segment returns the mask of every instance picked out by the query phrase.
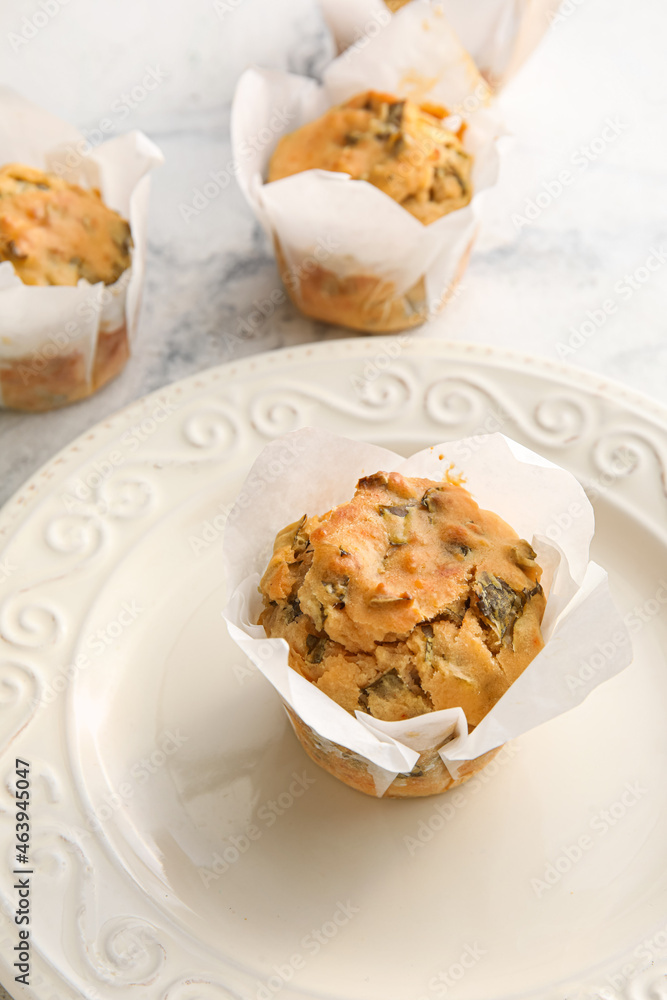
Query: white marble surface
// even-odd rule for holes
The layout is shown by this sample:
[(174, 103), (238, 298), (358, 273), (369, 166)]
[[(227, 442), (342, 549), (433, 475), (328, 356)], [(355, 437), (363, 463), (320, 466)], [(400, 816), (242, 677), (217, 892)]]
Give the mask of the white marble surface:
[[(304, 320), (289, 303), (282, 305), (249, 338), (237, 335), (254, 304), (279, 285), (271, 250), (233, 181), (197, 218), (185, 224), (178, 210), (209, 175), (229, 162), (228, 112), (235, 79), (252, 62), (316, 75), (332, 51), (314, 0), (217, 0), (142, 0), (45, 0), (49, 19), (24, 43), (15, 38), (43, 20), (41, 0), (15, 0), (0, 6), (0, 80), (86, 130), (111, 115), (116, 130), (141, 127), (163, 148), (167, 163), (154, 176), (147, 283), (138, 350), (126, 372), (97, 396), (59, 412), (42, 415), (0, 414), (0, 502), (65, 443), (105, 416), (151, 390), (218, 362), (282, 345), (351, 334)], [(667, 7), (662, 0), (565, 0), (565, 15), (502, 97), (509, 134), (500, 182), (488, 202), (483, 228), (460, 294), (442, 317), (422, 330), (429, 336), (491, 343), (570, 362), (618, 380), (666, 402), (667, 366), (667, 76), (664, 68)], [(517, 226), (512, 219), (566, 168), (574, 179), (529, 225)], [(617, 309), (575, 350), (565, 354), (562, 346), (607, 299)], [(149, 68), (166, 79), (131, 111), (123, 112), (124, 94), (139, 84)], [(665, 252), (665, 263), (633, 291), (625, 278), (642, 266), (654, 247)], [(607, 120), (619, 123), (614, 141), (602, 140)]]
[[(256, 301), (265, 299), (279, 283), (271, 249), (233, 181), (197, 218), (184, 222), (178, 209), (209, 176), (229, 162), (228, 112), (236, 78), (252, 62), (316, 75), (332, 52), (315, 0), (216, 0), (103, 0), (49, 0), (53, 14), (28, 42), (16, 41), (42, 9), (39, 0), (18, 0), (0, 7), (0, 81), (87, 130), (109, 115), (117, 131), (141, 127), (163, 148), (167, 163), (154, 174), (147, 284), (137, 353), (123, 375), (92, 399), (46, 415), (0, 414), (0, 502), (64, 444), (106, 415), (151, 390), (216, 363), (282, 345), (352, 334), (305, 320), (287, 302), (249, 336), (238, 333)], [(664, 401), (667, 365), (667, 201), (665, 196), (667, 83), (664, 67), (667, 8), (661, 0), (565, 0), (564, 15), (501, 98), (509, 133), (500, 181), (487, 203), (483, 227), (460, 293), (441, 318), (421, 329), (429, 336), (495, 344), (570, 362), (621, 381)], [(516, 216), (564, 170), (569, 170), (573, 181), (528, 225), (518, 225)], [(609, 299), (617, 309), (575, 349), (563, 354), (568, 337)], [(624, 278), (642, 266), (653, 248), (665, 249), (664, 263), (633, 291)], [(165, 79), (130, 111), (123, 96), (139, 84), (149, 68)]]

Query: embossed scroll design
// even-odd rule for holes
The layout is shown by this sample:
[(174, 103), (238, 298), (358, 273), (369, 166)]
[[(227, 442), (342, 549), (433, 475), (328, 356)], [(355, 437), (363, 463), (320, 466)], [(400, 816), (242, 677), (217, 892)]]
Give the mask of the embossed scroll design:
[(567, 990), (567, 996), (573, 1000), (664, 1000), (667, 996), (667, 929), (663, 923), (657, 931), (650, 932), (630, 951), (618, 956), (615, 962), (592, 980), (582, 984), (580, 980)]
[[(62, 786), (60, 778), (56, 773), (52, 765), (38, 756), (31, 754), (30, 761), (31, 784), (33, 791), (37, 791), (40, 801), (49, 805), (58, 803), (62, 796)], [(11, 766), (4, 776), (1, 787), (13, 806), (15, 799), (17, 777), (13, 759), (12, 757)]]
[(4, 752), (10, 744), (22, 731), (35, 713), (41, 696), (42, 682), (34, 668), (17, 660), (0, 660), (0, 753)]
[(97, 980), (113, 987), (146, 986), (157, 983), (165, 962), (167, 952), (160, 942), (158, 929), (149, 921), (136, 915), (120, 914), (109, 919), (98, 927), (97, 883), (100, 877), (91, 858), (80, 842), (88, 833), (82, 830), (80, 837), (74, 827), (51, 832), (51, 843), (47, 845), (46, 837), (40, 839), (39, 853), (45, 865), (47, 861), (52, 869), (63, 871), (71, 870), (68, 892), (76, 895), (70, 901), (69, 911), (76, 914), (77, 942), (89, 971), (85, 978), (89, 980), (91, 971)]
[(44, 530), (44, 539), (47, 545), (56, 554), (66, 556), (75, 555), (83, 565), (88, 562), (101, 550), (104, 539), (104, 529), (102, 524), (88, 514), (80, 513), (70, 513), (65, 515), (59, 514), (47, 521)]
[(189, 445), (205, 453), (210, 457), (210, 453), (215, 453), (215, 457), (219, 459), (227, 456), (241, 443), (241, 426), (237, 415), (226, 406), (212, 401), (205, 406), (200, 406), (186, 416), (182, 423), (182, 436)]
[[(62, 797), (61, 782), (53, 766), (31, 754), (31, 775), (39, 810), (33, 805), (33, 836), (31, 846), (32, 865), (46, 889), (52, 907), (61, 912), (63, 919), (75, 921), (76, 933), (62, 940), (69, 966), (67, 981), (75, 984), (79, 978), (92, 986), (91, 976), (110, 987), (149, 986), (157, 983), (165, 967), (166, 949), (159, 940), (160, 932), (150, 921), (135, 914), (119, 914), (99, 924), (98, 885), (104, 884), (92, 855), (81, 843), (91, 836), (90, 831), (49, 819), (47, 807), (60, 804)], [(2, 794), (11, 797), (15, 775), (12, 768), (4, 777)], [(36, 940), (32, 947), (51, 966), (50, 959), (40, 941)], [(3, 896), (2, 907), (8, 912), (13, 911), (12, 900)]]
[(634, 428), (625, 430), (616, 430), (603, 434), (593, 445), (593, 459), (600, 472), (615, 479), (629, 475), (652, 464), (657, 470), (663, 494), (667, 497), (667, 453), (656, 437), (648, 432), (641, 432)]
[(467, 436), (498, 431), (509, 433), (509, 424), (513, 423), (529, 438), (538, 444), (554, 447), (564, 447), (585, 436), (591, 421), (590, 401), (571, 391), (560, 390), (547, 395), (530, 409), (524, 409), (505, 392), (483, 380), (467, 375), (442, 378), (427, 387), (424, 394), (424, 403), (426, 411), (433, 421), (451, 430), (458, 429)]
[(143, 985), (148, 986), (158, 980), (166, 958), (165, 947), (158, 941), (158, 929), (148, 921), (129, 915), (122, 915), (106, 921), (99, 931), (96, 940), (88, 942), (87, 957), (96, 978), (115, 986)]
[(0, 607), (0, 638), (13, 645), (22, 648), (39, 649), (58, 642), (64, 631), (64, 623), (60, 612), (47, 601), (39, 603), (30, 603), (23, 592), (8, 595)]
[(406, 371), (388, 371), (371, 380), (365, 380), (362, 374), (350, 377), (351, 389), (349, 398), (321, 386), (313, 390), (304, 384), (286, 382), (277, 389), (272, 389), (258, 394), (249, 402), (249, 413), (250, 421), (257, 431), (266, 437), (272, 438), (309, 424), (313, 408), (325, 407), (335, 412), (367, 422), (379, 422), (399, 415), (418, 394), (416, 379)]
[(64, 554), (79, 554), (82, 559), (89, 560), (100, 550), (106, 538), (106, 526), (103, 519), (120, 520), (133, 520), (147, 514), (153, 506), (155, 498), (155, 488), (147, 478), (137, 475), (130, 475), (119, 469), (115, 476), (104, 479), (94, 476), (94, 471), (82, 474), (71, 492), (64, 491), (63, 495), (68, 511), (65, 515), (56, 516), (46, 527), (45, 536), (47, 543), (54, 551)]
[(310, 423), (313, 410), (321, 407), (371, 423), (399, 418), (409, 407), (422, 406), (433, 422), (461, 435), (480, 434), (509, 429), (505, 426), (513, 422), (532, 442), (553, 447), (563, 447), (584, 436), (591, 422), (591, 403), (584, 395), (565, 389), (552, 392), (534, 405), (532, 410), (523, 408), (510, 395), (484, 379), (469, 374), (443, 377), (422, 387), (405, 366), (364, 377), (362, 367), (359, 374), (351, 377), (352, 398), (321, 387), (314, 389), (295, 383), (282, 384), (279, 389), (262, 392), (251, 400), (249, 410), (251, 423), (265, 437), (274, 437)]

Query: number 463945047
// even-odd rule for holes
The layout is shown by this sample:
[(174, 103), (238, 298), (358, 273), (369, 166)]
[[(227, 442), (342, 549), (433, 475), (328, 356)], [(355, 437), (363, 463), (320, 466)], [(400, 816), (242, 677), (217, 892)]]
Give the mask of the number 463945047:
[(27, 855), (30, 827), (28, 810), (30, 794), (29, 769), (29, 763), (17, 757), (16, 762), (16, 790), (15, 794), (16, 804), (16, 837), (17, 860), (27, 864)]

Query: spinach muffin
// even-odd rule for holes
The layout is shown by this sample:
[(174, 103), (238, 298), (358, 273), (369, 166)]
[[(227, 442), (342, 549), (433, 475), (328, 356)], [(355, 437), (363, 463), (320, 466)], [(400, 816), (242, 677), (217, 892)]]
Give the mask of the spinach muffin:
[[(468, 204), (473, 196), (472, 176), (473, 156), (463, 148), (464, 124), (454, 132), (445, 123), (447, 112), (442, 106), (419, 104), (385, 93), (367, 90), (280, 139), (271, 159), (267, 179), (270, 183), (313, 169), (344, 173), (356, 181), (365, 181), (382, 191), (426, 227)], [(425, 278), (421, 276), (410, 288), (398, 290), (394, 280), (355, 266), (351, 256), (329, 263), (309, 258), (299, 262), (292, 261), (276, 236), (276, 252), (279, 270), (291, 299), (308, 317), (372, 333), (391, 332), (414, 327), (426, 321), (429, 311)], [(466, 264), (470, 243), (450, 284), (455, 285)]]
[(462, 147), (463, 125), (454, 133), (444, 124), (447, 110), (431, 104), (419, 104), (384, 93), (367, 91), (328, 111), (324, 115), (281, 138), (270, 161), (268, 181), (275, 181), (311, 169), (348, 173), (354, 180), (363, 180), (376, 186), (426, 225), (468, 204), (472, 196), (471, 172), (474, 158)]
[(477, 725), (544, 646), (540, 627), (545, 606), (540, 567), (530, 545), (495, 513), (480, 508), (466, 489), (457, 482), (407, 478), (398, 473), (380, 472), (359, 480), (354, 497), (321, 516), (306, 517), (284, 528), (276, 537), (273, 555), (259, 585), (265, 604), (259, 620), (268, 636), (287, 640), (290, 666), (349, 712), (359, 711), (384, 721), (404, 720), (442, 709), (462, 707), (470, 729)]
[(0, 261), (10, 261), (23, 284), (75, 286), (82, 277), (92, 284), (102, 282), (106, 285), (113, 285), (130, 265), (132, 242), (129, 224), (117, 213), (103, 203), (98, 190), (81, 188), (56, 176), (31, 167), (18, 164), (10, 164), (0, 168)]

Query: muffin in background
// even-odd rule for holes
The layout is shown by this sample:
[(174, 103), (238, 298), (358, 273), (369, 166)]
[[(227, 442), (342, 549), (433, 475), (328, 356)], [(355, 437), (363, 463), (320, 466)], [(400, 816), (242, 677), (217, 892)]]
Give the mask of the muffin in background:
[(282, 137), (271, 158), (268, 177), (269, 183), (313, 168), (347, 173), (355, 180), (364, 180), (377, 187), (426, 225), (468, 204), (472, 196), (471, 174), (473, 158), (462, 146), (464, 126), (459, 123), (455, 132), (446, 126), (447, 109), (430, 104), (420, 104), (385, 93), (366, 91), (331, 109), (319, 118)]
[[(279, 271), (293, 304), (312, 319), (374, 334), (407, 330), (436, 317), (456, 293), (477, 233), (485, 194), (497, 180), (500, 159), (499, 138), (503, 130), (500, 114), (490, 101), (490, 91), (439, 7), (425, 2), (410, 4), (394, 18), (385, 7), (383, 29), (364, 39), (327, 65), (320, 85), (308, 77), (249, 68), (239, 80), (233, 100), (231, 130), (239, 184), (276, 250)], [(252, 136), (274, 134), (263, 149), (252, 150)]]
[[(458, 122), (454, 132), (447, 124), (447, 110), (431, 103), (420, 104), (389, 94), (370, 90), (361, 93), (281, 138), (269, 162), (268, 183), (314, 169), (345, 173), (355, 181), (364, 180), (380, 190), (426, 226), (467, 205), (473, 196), (472, 173), (474, 158), (462, 145), (466, 126)], [(315, 260), (293, 272), (276, 237), (276, 253), (279, 270), (291, 299), (305, 314), (315, 319), (369, 332), (392, 332), (420, 325), (428, 316), (426, 285), (423, 278), (399, 295), (393, 281), (352, 268), (344, 275)], [(452, 286), (464, 270), (472, 242), (461, 258)]]
[(107, 285), (114, 284), (131, 264), (132, 239), (128, 222), (103, 203), (99, 190), (82, 188), (55, 175), (22, 164), (9, 164), (0, 168), (0, 260), (11, 261), (18, 277), (26, 285), (76, 285), (81, 278), (94, 285), (100, 281)]
[(27, 100), (7, 86), (0, 89), (0, 163), (3, 167), (0, 207), (0, 407), (30, 412), (48, 411), (88, 397), (122, 371), (136, 344), (145, 271), (149, 197), (152, 170), (165, 160), (159, 148), (142, 132), (134, 129), (92, 144), (74, 126)]
[[(24, 164), (12, 163), (0, 167), (0, 262), (9, 262), (21, 283), (34, 288), (75, 287), (82, 279), (92, 286), (102, 283), (105, 290), (92, 302), (81, 304), (56, 336), (36, 350), (20, 350), (24, 330), (13, 330), (12, 359), (0, 359), (0, 405), (34, 413), (69, 404), (95, 392), (122, 371), (130, 356), (129, 335), (125, 313), (125, 302), (130, 278), (134, 245), (129, 222), (103, 202), (99, 189), (72, 184), (57, 175)], [(90, 345), (91, 321), (97, 323), (97, 339)]]
[[(484, 78), (495, 92), (501, 90), (518, 71), (557, 19), (560, 0), (496, 0), (475, 4), (467, 0), (431, 0), (431, 4), (439, 9), (455, 31)], [(424, 10), (425, 4), (419, 0), (357, 0), (353, 3), (343, 3), (339, 0), (319, 0), (322, 11), (339, 53), (377, 34), (377, 27), (386, 28), (392, 15), (407, 14), (411, 9), (419, 7)]]

